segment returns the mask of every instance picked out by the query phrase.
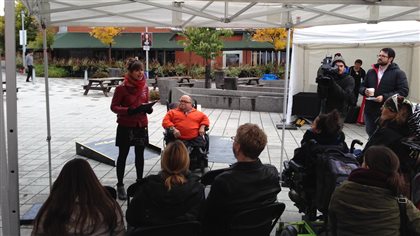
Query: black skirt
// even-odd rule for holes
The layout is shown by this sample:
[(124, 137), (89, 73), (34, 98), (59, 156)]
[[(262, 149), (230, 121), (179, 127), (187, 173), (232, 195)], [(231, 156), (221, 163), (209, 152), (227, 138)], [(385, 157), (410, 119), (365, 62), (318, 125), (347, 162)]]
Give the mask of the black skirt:
[(118, 146), (147, 146), (149, 142), (148, 135), (148, 131), (147, 127), (127, 127), (119, 125), (118, 124), (115, 145)]

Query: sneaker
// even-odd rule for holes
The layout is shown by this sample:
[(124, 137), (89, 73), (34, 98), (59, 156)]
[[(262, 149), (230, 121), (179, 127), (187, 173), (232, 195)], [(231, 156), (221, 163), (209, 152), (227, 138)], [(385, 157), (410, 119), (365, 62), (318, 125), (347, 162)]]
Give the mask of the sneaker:
[(127, 195), (125, 190), (124, 185), (119, 185), (121, 186), (117, 186), (117, 191), (118, 199), (122, 200), (126, 200), (127, 199)]

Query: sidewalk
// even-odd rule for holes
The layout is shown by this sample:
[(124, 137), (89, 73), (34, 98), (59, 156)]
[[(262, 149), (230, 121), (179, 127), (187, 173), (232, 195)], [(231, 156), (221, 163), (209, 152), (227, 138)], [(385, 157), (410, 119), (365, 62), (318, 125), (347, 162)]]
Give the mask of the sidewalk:
[[(58, 175), (64, 163), (73, 158), (78, 157), (75, 153), (75, 141), (86, 143), (115, 137), (116, 125), (116, 115), (110, 111), (110, 105), (114, 89), (111, 92), (110, 97), (105, 97), (101, 91), (90, 91), (88, 95), (84, 96), (82, 87), (83, 79), (50, 79), (50, 101), (52, 160), (52, 171), (53, 181)], [(18, 76), (17, 86), (20, 87), (18, 94), (18, 137), (20, 214), (23, 215), (33, 204), (45, 201), (49, 193), (48, 156), (47, 144), (45, 92), (44, 78), (36, 78), (35, 83), (26, 83), (24, 76)], [(248, 122), (257, 124), (264, 129), (268, 137), (268, 143), (267, 147), (260, 156), (263, 163), (270, 163), (280, 168), (281, 143), (282, 131), (275, 127), (281, 120), (281, 114), (275, 113), (201, 108), (208, 115), (211, 122), (209, 133), (211, 135), (230, 137), (235, 135), (236, 130), (239, 125)], [(161, 122), (166, 112), (166, 105), (155, 104), (153, 113), (149, 117), (149, 127), (150, 143), (162, 148), (163, 140)], [(113, 167), (88, 159), (95, 172), (102, 184), (116, 186), (116, 171)], [(285, 137), (285, 150), (284, 159), (287, 160), (293, 156), (293, 150), (298, 147), (304, 133), (309, 126), (305, 125), (299, 130), (286, 130)], [(289, 199), (287, 187), (283, 189), (278, 196), (279, 200), (287, 205), (285, 212), (280, 219), (286, 222), (300, 220), (301, 215), (297, 211), (297, 209)], [(365, 143), (367, 136), (364, 131), (364, 127), (345, 124), (345, 130), (347, 143), (356, 138)], [(160, 170), (160, 157), (145, 160), (144, 175), (155, 174)], [(126, 173), (125, 182), (127, 187), (136, 181), (134, 164), (126, 166)], [(219, 163), (209, 163), (210, 167), (215, 169), (227, 167), (227, 164)], [(21, 226), (21, 235), (30, 235), (31, 227)], [(126, 201), (119, 201), (125, 213), (126, 207)]]

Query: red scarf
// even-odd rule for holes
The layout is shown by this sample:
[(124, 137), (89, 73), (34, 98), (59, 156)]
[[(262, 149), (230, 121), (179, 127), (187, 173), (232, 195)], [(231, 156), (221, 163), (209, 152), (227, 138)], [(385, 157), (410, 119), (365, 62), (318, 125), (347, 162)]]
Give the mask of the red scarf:
[(146, 82), (145, 78), (144, 77), (139, 80), (134, 79), (127, 75), (125, 75), (124, 78), (124, 84), (127, 86), (134, 87), (140, 90), (141, 89), (143, 88)]

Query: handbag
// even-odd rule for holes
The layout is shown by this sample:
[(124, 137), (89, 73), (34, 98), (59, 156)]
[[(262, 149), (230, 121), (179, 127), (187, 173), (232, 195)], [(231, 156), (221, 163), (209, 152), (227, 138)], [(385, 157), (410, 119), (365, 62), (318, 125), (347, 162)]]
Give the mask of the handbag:
[(403, 236), (410, 236), (415, 235), (409, 227), (407, 227), (407, 220), (408, 222), (406, 211), (406, 206), (408, 201), (407, 198), (406, 198), (401, 195), (397, 197), (397, 201), (399, 206), (400, 214), (400, 235)]

